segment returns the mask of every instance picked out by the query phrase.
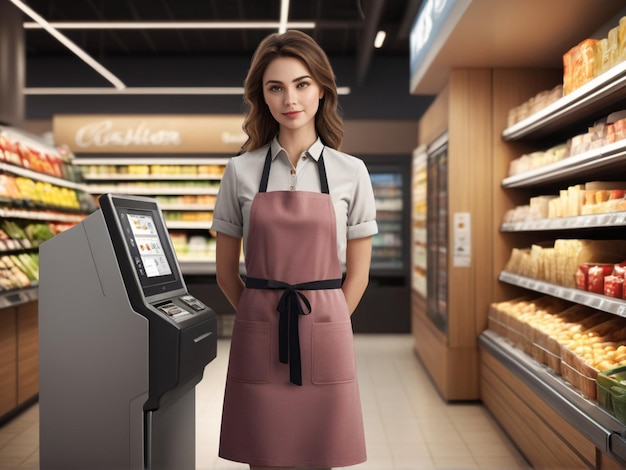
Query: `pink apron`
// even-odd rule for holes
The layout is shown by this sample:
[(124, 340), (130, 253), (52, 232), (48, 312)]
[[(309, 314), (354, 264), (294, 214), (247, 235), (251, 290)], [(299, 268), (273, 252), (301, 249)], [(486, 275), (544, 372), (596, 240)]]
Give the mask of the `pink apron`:
[(257, 466), (342, 467), (366, 461), (365, 442), (350, 317), (341, 288), (342, 271), (337, 252), (335, 215), (321, 155), (318, 162), (322, 193), (299, 191), (266, 191), (272, 157), (269, 149), (259, 191), (252, 203), (246, 255), (246, 286), (238, 306), (233, 331), (223, 410), (219, 455), (224, 458)]

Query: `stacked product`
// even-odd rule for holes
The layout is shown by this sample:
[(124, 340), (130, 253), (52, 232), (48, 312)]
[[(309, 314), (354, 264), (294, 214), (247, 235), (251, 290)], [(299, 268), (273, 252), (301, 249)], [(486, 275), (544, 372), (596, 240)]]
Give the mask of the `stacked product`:
[(148, 175), (157, 177), (172, 176), (189, 176), (222, 177), (224, 170), (224, 165), (218, 165), (201, 164), (193, 165), (158, 164), (130, 164), (126, 165), (85, 165), (85, 176), (91, 178), (95, 177), (114, 178), (121, 175), (130, 175), (139, 177)]
[(619, 111), (606, 116), (590, 127), (586, 133), (576, 135), (566, 142), (542, 151), (531, 152), (511, 161), (509, 168), (509, 176), (519, 175), (571, 157), (581, 155), (587, 152), (600, 149), (605, 146), (626, 139), (626, 111)]
[(542, 246), (536, 243), (528, 249), (514, 248), (505, 268), (505, 271), (537, 280), (543, 281), (570, 288), (576, 288), (576, 274), (580, 267), (584, 265), (618, 264), (623, 262), (626, 258), (626, 240), (595, 240), (573, 239), (557, 239), (552, 246)]
[(623, 17), (616, 26), (611, 29), (606, 37), (601, 39), (585, 39), (577, 45), (564, 54), (563, 59), (564, 72), (563, 81), (563, 90), (566, 95), (576, 90), (594, 78), (606, 72), (626, 59), (626, 17)]
[(36, 285), (39, 277), (38, 256), (37, 252), (20, 252), (20, 250), (29, 250), (35, 248), (61, 231), (68, 228), (73, 224), (55, 223), (47, 223), (32, 221), (3, 219), (0, 230), (0, 252), (6, 253), (0, 256), (0, 291), (4, 291)]
[(626, 266), (623, 262), (618, 264), (604, 263), (584, 263), (580, 265), (576, 273), (576, 288), (598, 294), (602, 294), (611, 297), (621, 299), (626, 299), (625, 293), (623, 288)]
[(626, 365), (626, 319), (579, 305), (568, 306), (568, 304), (550, 297), (542, 297), (537, 299), (522, 299), (492, 304), (489, 314), (489, 328), (509, 340), (515, 345), (562, 377), (588, 398), (595, 399), (597, 395), (596, 379), (600, 371), (610, 370), (619, 366)]
[(50, 175), (55, 177), (68, 179), (72, 173), (66, 168), (69, 164), (67, 158), (64, 158), (65, 154), (42, 146), (11, 129), (7, 128), (0, 128), (0, 161), (23, 168), (40, 173)]
[(215, 239), (211, 237), (203, 235), (189, 235), (186, 231), (170, 230), (169, 232), (172, 243), (177, 256), (180, 260), (187, 261), (192, 261), (199, 260), (203, 262), (215, 260)]
[(575, 217), (580, 215), (603, 214), (626, 210), (626, 182), (590, 182), (583, 184), (578, 184), (559, 191), (559, 195), (544, 195), (532, 197), (528, 203), (507, 211), (504, 218), (504, 223), (519, 222), (567, 217)]
[(563, 54), (563, 82), (550, 90), (542, 91), (525, 102), (509, 111), (508, 118), (508, 126), (510, 127), (543, 109), (564, 96), (567, 95), (626, 60), (626, 17), (623, 17), (615, 27), (610, 30), (606, 38), (598, 39), (585, 39)]

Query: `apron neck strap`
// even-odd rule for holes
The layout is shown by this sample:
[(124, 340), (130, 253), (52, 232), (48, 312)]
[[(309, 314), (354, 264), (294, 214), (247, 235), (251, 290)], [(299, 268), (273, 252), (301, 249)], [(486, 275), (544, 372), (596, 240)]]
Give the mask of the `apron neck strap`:
[[(264, 166), (259, 188), (259, 192), (266, 192), (268, 184), (270, 169), (272, 160), (271, 149), (271, 145), (266, 155)], [(318, 168), (320, 180), (321, 192), (325, 194), (329, 194), (329, 189), (326, 171), (323, 159), (323, 149), (322, 153), (317, 161)]]

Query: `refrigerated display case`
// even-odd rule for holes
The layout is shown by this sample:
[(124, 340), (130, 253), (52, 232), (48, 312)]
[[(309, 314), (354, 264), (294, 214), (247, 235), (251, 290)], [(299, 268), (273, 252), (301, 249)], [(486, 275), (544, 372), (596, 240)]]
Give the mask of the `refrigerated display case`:
[(412, 230), (412, 250), (411, 254), (412, 270), (411, 274), (413, 291), (422, 297), (426, 299), (427, 291), (427, 195), (427, 154), (425, 146), (420, 146), (414, 152), (412, 166), (412, 202), (411, 206)]
[(353, 317), (354, 332), (363, 333), (410, 333), (410, 205), (411, 155), (369, 155), (363, 158), (369, 170), (376, 203), (378, 232), (372, 239), (372, 257), (369, 285)]
[(373, 236), (372, 245), (372, 269), (377, 271), (390, 270), (402, 270), (404, 262), (403, 256), (403, 202), (402, 198), (403, 188), (402, 174), (397, 172), (371, 173), (371, 179), (376, 200), (377, 220), (379, 232)]
[(448, 178), (448, 137), (447, 132), (429, 146), (427, 152), (427, 236), (426, 240), (427, 252), (427, 280), (426, 313), (438, 329), (443, 333), (447, 333), (448, 315)]

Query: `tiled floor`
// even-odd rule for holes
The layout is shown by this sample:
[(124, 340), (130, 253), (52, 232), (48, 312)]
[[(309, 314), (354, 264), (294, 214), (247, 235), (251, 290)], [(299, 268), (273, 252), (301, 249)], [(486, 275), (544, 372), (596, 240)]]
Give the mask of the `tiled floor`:
[[(369, 461), (352, 469), (388, 470), (481, 469), (506, 470), (525, 469), (529, 467), (486, 410), (479, 404), (447, 404), (442, 401), (413, 352), (411, 336), (405, 335), (356, 335), (356, 346)], [(206, 368), (204, 379), (197, 387), (197, 469), (244, 469), (248, 467), (217, 458), (218, 432), (229, 342), (221, 339), (218, 346), (218, 358)], [(0, 428), (0, 470), (38, 469), (38, 406), (34, 405), (16, 418)]]

